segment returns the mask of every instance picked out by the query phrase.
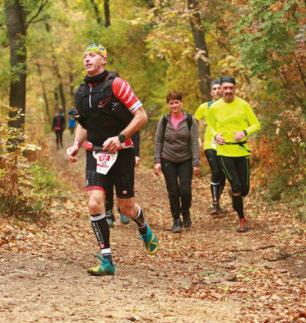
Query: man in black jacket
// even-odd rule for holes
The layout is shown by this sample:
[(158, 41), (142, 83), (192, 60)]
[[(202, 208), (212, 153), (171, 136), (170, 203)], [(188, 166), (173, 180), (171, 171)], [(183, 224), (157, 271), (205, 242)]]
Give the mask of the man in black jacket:
[(58, 149), (61, 147), (63, 147), (63, 132), (65, 128), (66, 124), (64, 114), (62, 113), (57, 109), (56, 108), (56, 112), (52, 122), (52, 129), (55, 133), (56, 137), (56, 141), (57, 149)]
[(131, 136), (147, 123), (147, 115), (142, 105), (129, 84), (117, 75), (104, 69), (107, 59), (106, 49), (102, 45), (92, 44), (85, 49), (83, 60), (87, 75), (77, 91), (75, 101), (77, 113), (75, 117), (78, 122), (74, 144), (66, 150), (70, 161), (75, 163), (77, 153), (85, 139), (92, 143), (94, 147), (102, 147), (102, 151), (87, 151), (86, 160), (86, 188), (89, 200), (88, 205), (91, 216), (91, 223), (101, 251), (98, 257), (101, 262), (96, 266), (87, 270), (90, 275), (114, 275), (115, 267), (113, 263), (110, 245), (110, 231), (105, 214), (105, 192), (111, 184), (115, 185), (118, 206), (122, 212), (137, 224), (140, 235), (149, 254), (154, 254), (158, 248), (158, 241), (144, 217), (141, 207), (134, 202), (134, 173), (135, 157)]

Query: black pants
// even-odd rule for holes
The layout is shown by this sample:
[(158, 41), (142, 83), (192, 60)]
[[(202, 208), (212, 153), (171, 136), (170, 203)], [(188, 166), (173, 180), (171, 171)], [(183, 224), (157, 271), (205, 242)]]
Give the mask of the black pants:
[(232, 201), (234, 210), (237, 212), (240, 218), (244, 218), (243, 202), (242, 197), (247, 195), (249, 192), (250, 173), (249, 168), (249, 157), (233, 157), (219, 156), (223, 171), (231, 186), (232, 194)]
[(192, 194), (192, 190), (191, 186), (193, 173), (192, 160), (188, 160), (180, 163), (173, 163), (162, 159), (161, 164), (162, 171), (165, 179), (170, 205), (171, 213), (174, 219), (178, 219), (180, 216), (180, 212), (182, 212), (182, 215), (189, 215), (189, 210), (191, 206)]
[(220, 186), (224, 187), (225, 183), (225, 176), (222, 170), (222, 165), (221, 167), (220, 161), (215, 150), (213, 149), (205, 149), (204, 152), (210, 167), (211, 171), (211, 182), (214, 183), (218, 183), (221, 185)]
[(56, 137), (56, 143), (58, 149), (60, 146), (63, 147), (63, 131), (61, 130), (59, 131), (55, 131)]
[(113, 210), (114, 202), (114, 186), (112, 182), (106, 190), (105, 193), (105, 209), (106, 211)]

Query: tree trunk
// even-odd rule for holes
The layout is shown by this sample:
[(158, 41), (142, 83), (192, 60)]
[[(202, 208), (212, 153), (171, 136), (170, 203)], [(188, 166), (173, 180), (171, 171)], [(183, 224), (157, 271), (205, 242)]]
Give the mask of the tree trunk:
[(205, 40), (205, 34), (204, 29), (202, 25), (199, 8), (199, 0), (187, 0), (188, 3), (189, 19), (194, 40), (195, 46), (197, 52), (196, 54), (196, 58), (198, 69), (200, 85), (200, 89), (201, 95), (203, 100), (208, 100), (210, 96), (210, 66), (208, 56), (208, 52)]
[[(66, 113), (66, 101), (65, 97), (64, 86), (62, 78), (59, 67), (57, 63), (57, 59), (55, 55), (53, 54), (52, 55), (52, 63), (53, 69), (58, 81), (58, 87), (59, 95), (61, 103), (61, 107), (64, 113), (65, 115)], [(45, 25), (47, 32), (49, 32), (50, 34), (51, 29), (49, 24), (46, 21)], [(52, 48), (52, 53), (55, 53), (54, 52), (54, 48)]]
[(42, 89), (42, 93), (45, 105), (45, 111), (47, 118), (48, 123), (52, 122), (51, 121), (51, 119), (49, 105), (47, 94), (47, 93), (44, 82), (43, 83), (42, 76), (42, 72), (41, 67), (39, 63), (37, 63), (36, 66), (37, 66), (38, 74), (39, 76)]
[(149, 8), (153, 9), (155, 7), (154, 0), (147, 0), (146, 2)]
[[(69, 82), (70, 88), (70, 98), (71, 100), (70, 103), (72, 107), (74, 104), (74, 89), (73, 85), (74, 77), (72, 72), (70, 70), (69, 75), (69, 80), (70, 84)], [(69, 109), (70, 111), (70, 108)]]
[(101, 25), (102, 21), (100, 14), (99, 9), (95, 1), (96, 0), (90, 0), (90, 1), (95, 13), (97, 23), (100, 25)]
[(59, 97), (58, 92), (58, 88), (57, 86), (54, 90), (54, 114), (59, 108)]
[[(14, 108), (14, 110), (9, 111), (9, 126), (22, 130), (22, 135), (13, 144), (17, 144), (23, 141), (24, 126), (25, 122), (26, 100), (26, 47), (25, 43), (26, 39), (26, 25), (24, 9), (18, 0), (11, 1), (9, 0), (5, 0), (6, 21), (8, 33), (10, 52), (10, 63), (12, 74), (10, 85), (9, 102), (10, 107)], [(20, 116), (18, 116), (18, 111), (22, 112)]]
[(106, 28), (110, 26), (111, 25), (110, 14), (110, 9), (109, 0), (104, 0), (104, 10), (105, 22), (105, 26)]
[(59, 71), (58, 66), (56, 63), (55, 65), (57, 68), (56, 72), (59, 80), (58, 88), (61, 102), (61, 108), (64, 114), (66, 114), (66, 101), (64, 91), (64, 87), (60, 72)]

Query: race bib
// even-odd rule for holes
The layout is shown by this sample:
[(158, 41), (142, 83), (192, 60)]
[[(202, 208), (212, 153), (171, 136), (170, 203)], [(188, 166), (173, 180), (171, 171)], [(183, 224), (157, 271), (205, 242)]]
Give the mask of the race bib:
[(106, 175), (111, 168), (114, 164), (117, 158), (118, 154), (118, 152), (114, 153), (114, 154), (106, 152), (93, 152), (93, 155), (94, 157), (97, 161), (96, 171), (101, 174)]

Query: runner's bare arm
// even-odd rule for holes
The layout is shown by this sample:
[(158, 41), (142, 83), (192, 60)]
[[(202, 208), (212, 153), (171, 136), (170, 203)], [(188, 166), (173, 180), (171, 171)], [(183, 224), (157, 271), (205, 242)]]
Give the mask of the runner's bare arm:
[(127, 137), (125, 138), (129, 138), (138, 131), (147, 123), (148, 119), (147, 115), (143, 107), (139, 107), (134, 113), (134, 117), (131, 121), (126, 128), (121, 131), (121, 134), (123, 134)]
[(82, 144), (85, 140), (87, 137), (87, 130), (84, 128), (79, 124), (78, 124), (76, 129), (75, 138), (75, 142), (78, 142), (81, 146)]
[[(124, 135), (126, 138), (130, 138), (133, 134), (140, 130), (141, 127), (146, 124), (148, 119), (145, 111), (143, 107), (139, 107), (134, 113), (134, 117), (125, 129), (123, 129), (120, 133)], [(121, 144), (118, 136), (108, 138), (104, 143), (103, 146), (103, 150), (108, 151), (112, 153), (118, 150)]]
[(83, 128), (80, 124), (78, 124), (76, 130), (75, 139), (73, 145), (68, 148), (67, 147), (66, 153), (68, 157), (68, 160), (72, 162), (76, 162), (77, 160), (77, 156), (76, 156), (80, 148), (87, 137), (87, 130)]

